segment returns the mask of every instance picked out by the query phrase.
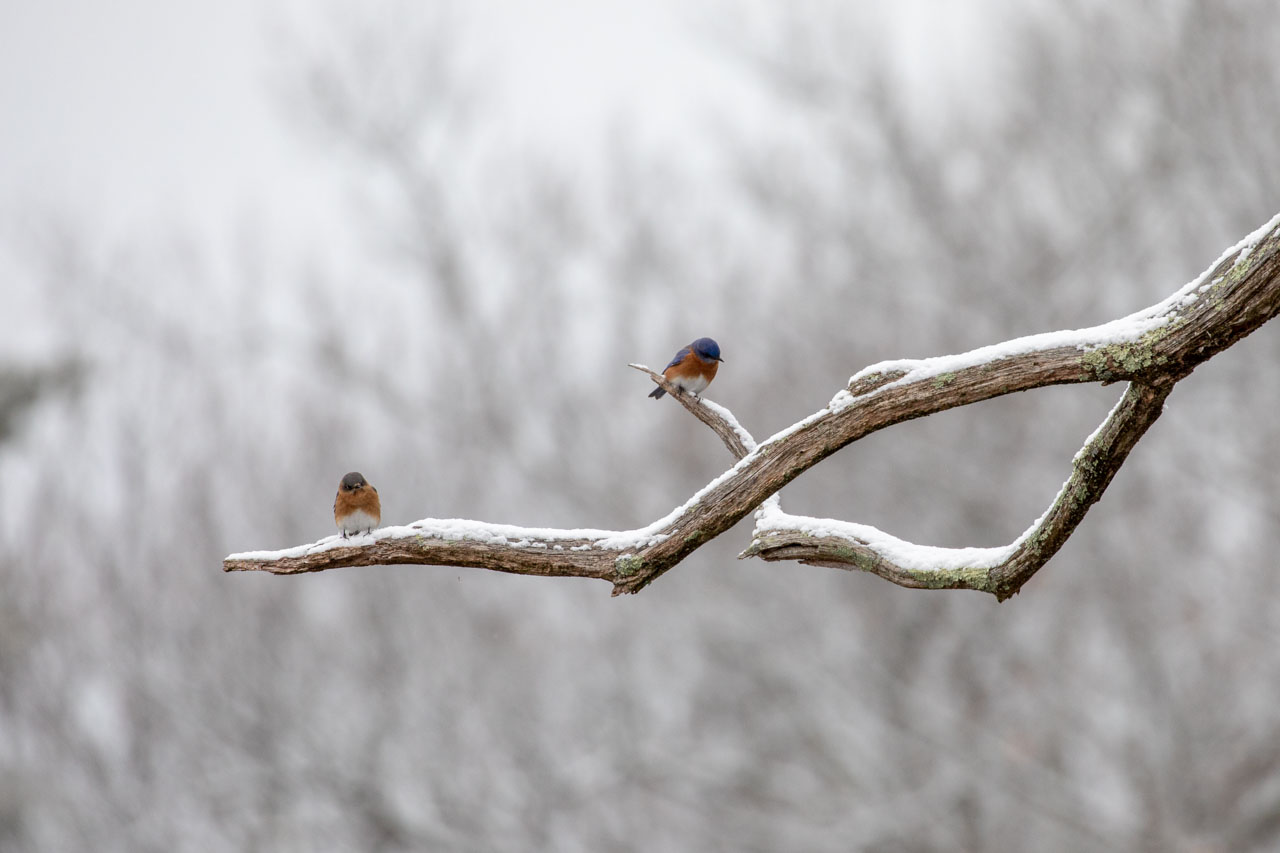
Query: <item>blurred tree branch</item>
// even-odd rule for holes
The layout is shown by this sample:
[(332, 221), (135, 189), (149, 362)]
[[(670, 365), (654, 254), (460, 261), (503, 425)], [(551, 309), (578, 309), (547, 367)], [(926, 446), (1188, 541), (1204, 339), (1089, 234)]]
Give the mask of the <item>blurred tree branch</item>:
[(77, 392), (85, 372), (84, 364), (75, 359), (65, 359), (55, 364), (37, 367), (0, 366), (0, 445), (8, 440), (17, 430), (20, 418), (44, 396), (59, 391)]
[(1055, 554), (1101, 495), (1133, 447), (1158, 416), (1172, 387), (1205, 361), (1239, 341), (1280, 312), (1280, 214), (1221, 257), (1214, 266), (1165, 301), (1121, 320), (1074, 332), (1045, 333), (949, 357), (877, 364), (855, 375), (829, 405), (756, 446), (727, 409), (680, 395), (658, 375), (638, 365), (719, 434), (739, 461), (666, 518), (637, 531), (546, 530), (427, 519), (405, 528), (386, 528), (365, 545), (328, 539), (303, 550), (232, 555), (224, 560), (225, 571), (262, 570), (285, 575), (347, 566), (404, 563), (467, 566), (534, 575), (600, 578), (612, 582), (615, 594), (637, 592), (704, 544), (730, 528), (805, 471), (854, 441), (890, 425), (1019, 391), (1059, 384), (1129, 382), (1123, 398), (1074, 459), (1072, 474), (1044, 515), (1018, 541), (1003, 549), (921, 549), (866, 527), (785, 515), (774, 498), (760, 513), (748, 556), (865, 570), (907, 587), (976, 589), (1008, 599)]

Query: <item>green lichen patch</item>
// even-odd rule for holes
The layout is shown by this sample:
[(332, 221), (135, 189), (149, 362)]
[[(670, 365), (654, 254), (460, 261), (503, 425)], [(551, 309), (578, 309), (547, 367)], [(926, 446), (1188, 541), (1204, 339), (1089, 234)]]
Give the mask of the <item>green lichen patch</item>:
[(1147, 332), (1135, 341), (1111, 344), (1087, 351), (1081, 358), (1081, 363), (1092, 377), (1104, 383), (1123, 380), (1168, 364), (1168, 357), (1158, 351), (1158, 345), (1173, 331), (1187, 321), (1176, 316), (1158, 328)]
[(957, 568), (942, 570), (907, 570), (908, 574), (925, 589), (945, 589), (964, 588), (982, 591), (991, 591), (990, 569), (973, 567), (974, 568)]
[(634, 575), (640, 571), (645, 565), (645, 560), (641, 556), (630, 554), (618, 556), (615, 560), (615, 569), (620, 576), (625, 577), (629, 577)]
[(848, 392), (855, 397), (869, 392), (879, 387), (897, 380), (907, 375), (908, 371), (900, 369), (893, 369), (882, 372), (872, 373), (860, 377), (855, 381), (850, 383), (847, 388)]

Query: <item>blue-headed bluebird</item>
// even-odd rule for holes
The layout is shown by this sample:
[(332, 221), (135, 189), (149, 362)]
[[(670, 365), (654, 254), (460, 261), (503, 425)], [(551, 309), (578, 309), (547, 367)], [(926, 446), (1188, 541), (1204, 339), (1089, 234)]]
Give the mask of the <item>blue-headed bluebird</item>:
[[(722, 361), (719, 345), (713, 339), (704, 337), (696, 340), (679, 351), (663, 371), (663, 376), (680, 390), (698, 396), (713, 380)], [(660, 385), (648, 395), (654, 398), (661, 398), (666, 392)]]
[(381, 516), (380, 500), (376, 489), (359, 472), (350, 472), (343, 477), (339, 486), (334, 505), (334, 519), (344, 539), (350, 535), (370, 532), (379, 525)]

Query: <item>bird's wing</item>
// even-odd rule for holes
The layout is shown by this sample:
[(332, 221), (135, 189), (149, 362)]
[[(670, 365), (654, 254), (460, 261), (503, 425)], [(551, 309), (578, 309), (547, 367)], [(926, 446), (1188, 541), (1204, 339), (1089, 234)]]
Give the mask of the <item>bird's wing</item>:
[(689, 356), (691, 352), (691, 348), (688, 345), (680, 350), (666, 367), (664, 371), (682, 362), (685, 358)]

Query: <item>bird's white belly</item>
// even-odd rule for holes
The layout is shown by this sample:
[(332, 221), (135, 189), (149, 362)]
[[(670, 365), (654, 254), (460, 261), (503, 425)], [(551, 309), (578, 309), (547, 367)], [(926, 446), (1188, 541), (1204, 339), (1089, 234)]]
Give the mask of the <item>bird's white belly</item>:
[(364, 531), (372, 530), (377, 527), (378, 520), (362, 509), (356, 509), (343, 519), (341, 526), (341, 530), (345, 533), (349, 534)]
[(685, 392), (698, 395), (708, 386), (709, 381), (701, 375), (695, 375), (686, 377), (678, 377), (672, 380), (673, 385)]

